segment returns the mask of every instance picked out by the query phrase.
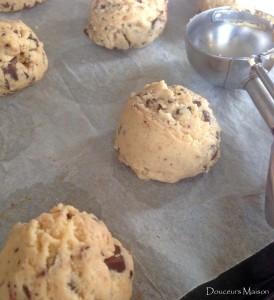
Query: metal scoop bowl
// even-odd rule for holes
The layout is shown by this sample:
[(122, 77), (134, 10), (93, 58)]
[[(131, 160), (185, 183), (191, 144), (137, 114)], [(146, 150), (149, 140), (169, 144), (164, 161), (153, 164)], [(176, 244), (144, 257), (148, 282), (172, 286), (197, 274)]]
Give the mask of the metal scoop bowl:
[[(186, 31), (186, 48), (189, 61), (199, 74), (214, 85), (224, 87), (230, 89), (245, 89), (248, 93), (270, 129), (274, 134), (274, 85), (267, 73), (274, 65), (274, 17), (270, 15), (257, 11), (241, 10), (229, 7), (220, 7), (205, 11), (195, 16), (189, 21)], [(265, 205), (266, 218), (269, 224), (274, 227), (274, 145), (272, 149), (266, 193), (266, 207)]]

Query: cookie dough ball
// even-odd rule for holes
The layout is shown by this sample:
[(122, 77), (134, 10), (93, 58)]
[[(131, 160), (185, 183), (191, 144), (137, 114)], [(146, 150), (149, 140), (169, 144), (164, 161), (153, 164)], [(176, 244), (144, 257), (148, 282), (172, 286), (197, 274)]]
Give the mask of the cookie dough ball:
[(220, 156), (220, 128), (206, 99), (182, 86), (167, 86), (165, 82), (161, 81), (146, 85), (143, 91), (132, 95), (125, 106), (116, 135), (115, 144), (115, 148), (118, 152), (119, 160), (132, 168), (140, 179), (152, 179), (164, 182), (173, 183), (185, 178), (194, 176), (202, 172), (206, 172), (213, 166)]
[(66, 300), (89, 300), (93, 299), (108, 300), (129, 300), (132, 292), (133, 266), (132, 257), (119, 241), (113, 238), (104, 223), (91, 214), (80, 212), (73, 207), (60, 204), (49, 213), (45, 213), (25, 224), (18, 224), (14, 226), (4, 247), (0, 254), (0, 294), (2, 300), (47, 300), (51, 299)]
[(7, 12), (18, 11), (26, 8), (30, 8), (45, 1), (46, 0), (0, 0), (0, 12)]
[(213, 8), (217, 7), (226, 6), (230, 6), (239, 8), (254, 9), (254, 3), (251, 1), (253, 0), (200, 0), (199, 7), (200, 11), (202, 11)]
[(163, 31), (167, 20), (167, 0), (142, 0), (138, 1), (134, 0), (95, 0), (92, 4), (90, 21), (85, 31), (88, 36), (98, 45), (111, 49), (121, 49), (125, 50), (131, 48), (141, 48), (155, 40)]
[(48, 68), (48, 62), (43, 45), (33, 31), (20, 20), (2, 20), (0, 23), (0, 96), (15, 92), (24, 88), (41, 79)]

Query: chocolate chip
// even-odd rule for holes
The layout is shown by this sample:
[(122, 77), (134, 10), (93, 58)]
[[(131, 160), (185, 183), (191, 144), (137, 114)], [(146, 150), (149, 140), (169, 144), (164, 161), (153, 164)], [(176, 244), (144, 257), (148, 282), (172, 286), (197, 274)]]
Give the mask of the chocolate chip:
[(75, 282), (72, 280), (69, 282), (68, 282), (67, 286), (68, 284), (68, 287), (72, 290), (70, 291), (76, 292), (77, 291), (77, 287)]
[(80, 254), (79, 258), (82, 258), (84, 252), (90, 249), (90, 246), (82, 246), (80, 249)]
[(155, 18), (151, 23), (151, 29), (153, 30), (154, 29), (156, 24), (159, 19), (159, 17)]
[(17, 68), (16, 69), (17, 58), (13, 58), (15, 59), (12, 59), (9, 63), (6, 68), (3, 68), (3, 71), (5, 75), (10, 75), (10, 77), (14, 79), (16, 81), (18, 81)]
[(26, 285), (23, 285), (23, 291), (27, 298), (27, 299), (31, 300), (31, 293), (29, 289)]
[(154, 101), (151, 99), (147, 99), (149, 100), (146, 100), (145, 106), (150, 108), (153, 104)]
[(115, 245), (115, 248), (114, 255), (117, 255), (121, 253), (121, 248), (117, 245)]
[(122, 255), (118, 255), (120, 256), (112, 256), (104, 260), (105, 264), (108, 266), (109, 270), (111, 270), (115, 271), (119, 273), (122, 273), (126, 268), (124, 259)]
[(159, 104), (158, 103), (157, 111), (164, 110), (165, 109), (163, 105)]
[(17, 249), (14, 249), (14, 253), (17, 253), (19, 250), (19, 248), (15, 248)]
[(189, 106), (186, 108), (191, 112), (192, 112), (192, 108), (193, 107)]
[(134, 278), (133, 277), (133, 272), (134, 271), (130, 270), (130, 279)]
[(182, 115), (184, 110), (185, 109), (180, 108), (176, 110), (175, 114), (178, 115)]
[(34, 37), (33, 36), (31, 33), (28, 38), (30, 40), (34, 41), (36, 44), (37, 49), (39, 45), (39, 44), (38, 40)]
[(43, 270), (36, 275), (39, 279), (39, 277), (44, 277), (46, 274), (47, 273), (46, 270)]
[(203, 110), (203, 121), (206, 122), (210, 122), (210, 118), (211, 120), (209, 112), (205, 110)]
[(90, 36), (88, 34), (88, 29), (86, 28), (85, 27), (83, 31), (86, 36)]
[(201, 101), (196, 100), (192, 102), (197, 105), (199, 108), (201, 105)]
[(72, 219), (74, 215), (70, 212), (69, 213), (68, 212), (66, 216), (68, 220)]
[(129, 47), (131, 47), (131, 42), (128, 38), (128, 37), (124, 32), (123, 34), (124, 38), (128, 44)]

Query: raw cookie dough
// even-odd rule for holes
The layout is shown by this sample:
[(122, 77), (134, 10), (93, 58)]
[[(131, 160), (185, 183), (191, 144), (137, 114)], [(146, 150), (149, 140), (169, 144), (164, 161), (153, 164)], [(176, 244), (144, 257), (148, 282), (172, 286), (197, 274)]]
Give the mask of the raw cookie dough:
[(131, 48), (141, 48), (155, 40), (162, 32), (165, 27), (167, 19), (167, 0), (144, 0), (140, 1), (132, 0), (94, 0), (92, 4), (90, 21), (85, 31), (89, 38), (99, 45), (111, 49), (121, 49), (125, 50)]
[(132, 168), (140, 179), (152, 179), (164, 182), (173, 183), (185, 178), (194, 176), (200, 173), (208, 171), (216, 162), (220, 156), (220, 128), (206, 99), (188, 89), (181, 86), (167, 86), (165, 82), (161, 81), (146, 85), (143, 91), (131, 95), (122, 113), (120, 123), (117, 130), (115, 142), (115, 148), (118, 152), (119, 160)]
[(238, 9), (244, 8), (253, 10), (255, 7), (253, 2), (251, 1), (253, 0), (200, 0), (199, 3), (199, 10), (202, 11), (213, 8), (217, 7), (226, 6), (230, 6), (240, 8)]
[(0, 23), (0, 96), (15, 92), (24, 88), (41, 79), (48, 68), (48, 62), (43, 45), (33, 31), (20, 20), (2, 20)]
[(0, 253), (0, 296), (1, 300), (89, 300), (93, 299), (108, 300), (130, 300), (132, 291), (133, 269), (133, 262), (132, 257), (119, 241), (112, 237), (105, 224), (93, 215), (85, 212), (80, 212), (73, 207), (60, 204), (49, 213), (45, 213), (25, 224), (20, 223), (14, 226), (3, 249)]
[(0, 12), (7, 12), (18, 11), (26, 8), (30, 8), (45, 1), (46, 0), (0, 0)]

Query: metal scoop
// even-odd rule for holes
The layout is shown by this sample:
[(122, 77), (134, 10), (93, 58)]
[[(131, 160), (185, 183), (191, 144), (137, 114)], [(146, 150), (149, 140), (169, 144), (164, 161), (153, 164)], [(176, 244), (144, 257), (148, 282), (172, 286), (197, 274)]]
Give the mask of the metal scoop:
[[(212, 84), (230, 89), (244, 89), (248, 92), (254, 103), (272, 132), (274, 134), (274, 85), (267, 73), (274, 65), (274, 18), (270, 15), (257, 11), (240, 10), (228, 7), (221, 7), (202, 12), (191, 19), (187, 25), (186, 36), (186, 46), (188, 58), (193, 67), (207, 80), (211, 82)], [(274, 145), (272, 149), (266, 193), (266, 206), (265, 210), (268, 223), (274, 227)]]

